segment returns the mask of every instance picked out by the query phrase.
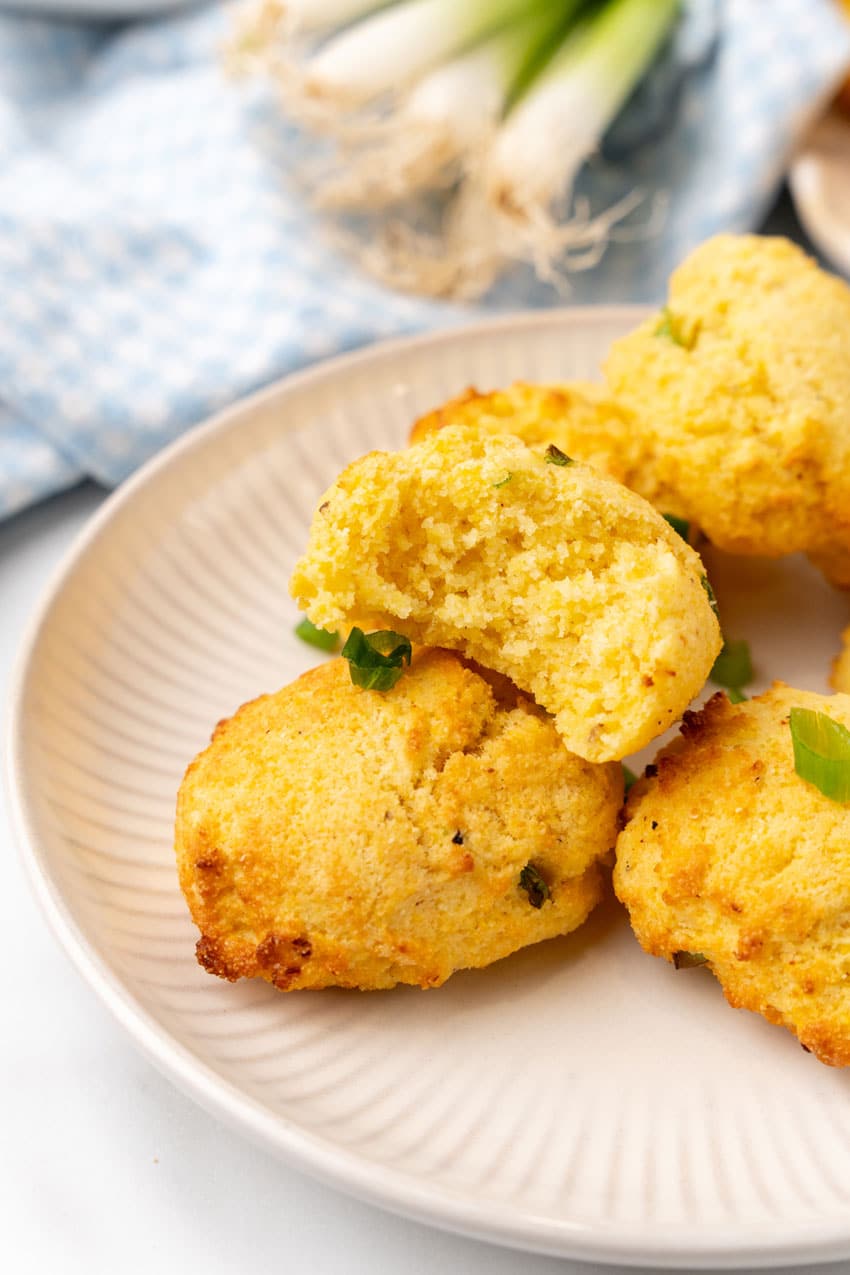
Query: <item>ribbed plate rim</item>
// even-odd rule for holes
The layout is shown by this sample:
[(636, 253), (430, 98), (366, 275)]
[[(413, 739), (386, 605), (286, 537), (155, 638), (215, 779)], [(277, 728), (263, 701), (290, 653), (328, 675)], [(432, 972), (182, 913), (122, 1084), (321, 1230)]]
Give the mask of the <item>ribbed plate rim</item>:
[(405, 1173), (386, 1168), (314, 1134), (272, 1112), (204, 1064), (157, 1023), (102, 960), (74, 920), (39, 850), (38, 820), (28, 798), (31, 784), (24, 765), (26, 722), (23, 711), (36, 647), (62, 591), (84, 555), (107, 530), (114, 517), (189, 452), (208, 446), (238, 427), (243, 416), (305, 387), (346, 377), (397, 357), (495, 333), (564, 327), (565, 333), (584, 321), (640, 321), (648, 308), (634, 305), (599, 305), (505, 314), (432, 332), (393, 339), (327, 360), (285, 377), (215, 414), (167, 447), (112, 493), (67, 549), (46, 586), (22, 640), (12, 674), (5, 729), (6, 751), (5, 779), (11, 827), (32, 891), (58, 942), (80, 974), (153, 1065), (206, 1110), (299, 1170), (365, 1201), (441, 1229), (527, 1251), (587, 1261), (662, 1268), (686, 1264), (694, 1268), (792, 1265), (797, 1262), (839, 1260), (850, 1255), (850, 1217), (829, 1214), (813, 1224), (730, 1226), (702, 1233), (687, 1227), (667, 1228), (661, 1235), (630, 1223), (604, 1227), (544, 1219), (525, 1213), (507, 1216), (504, 1204), (452, 1195)]
[[(818, 250), (839, 270), (850, 276), (850, 225), (838, 224), (820, 197), (820, 184), (824, 173), (840, 162), (836, 159), (825, 159), (818, 142), (820, 132), (828, 120), (825, 116), (816, 123), (795, 156), (788, 172), (788, 183), (795, 210), (806, 232)], [(843, 123), (845, 134), (844, 149), (850, 158), (850, 120)]]

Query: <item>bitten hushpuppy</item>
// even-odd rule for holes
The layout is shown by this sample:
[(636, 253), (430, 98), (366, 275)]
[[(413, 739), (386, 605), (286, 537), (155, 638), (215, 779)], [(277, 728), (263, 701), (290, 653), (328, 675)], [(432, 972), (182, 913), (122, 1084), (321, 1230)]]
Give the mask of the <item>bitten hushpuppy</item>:
[(555, 447), (529, 447), (512, 435), (492, 435), (471, 426), (450, 426), (399, 453), (374, 452), (351, 464), (322, 498), (312, 524), (307, 550), (293, 574), (289, 589), (314, 623), (327, 629), (394, 629), (417, 643), (450, 648), (506, 676), (552, 714), (567, 748), (593, 762), (619, 759), (645, 745), (677, 719), (704, 683), (722, 643), (711, 592), (699, 557), (645, 500), (588, 466), (574, 462)]

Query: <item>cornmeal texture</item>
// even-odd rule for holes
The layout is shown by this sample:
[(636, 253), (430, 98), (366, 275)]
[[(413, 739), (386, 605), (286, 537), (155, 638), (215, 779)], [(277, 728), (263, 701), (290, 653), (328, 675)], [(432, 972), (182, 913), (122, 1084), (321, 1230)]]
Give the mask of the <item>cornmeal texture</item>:
[[(600, 862), (613, 848), (622, 796), (621, 766), (593, 766), (566, 751), (550, 719), (502, 679), (480, 675), (450, 652), (420, 650), (396, 686), (386, 693), (357, 689), (342, 658), (317, 667), (277, 693), (260, 697), (217, 727), (211, 745), (190, 765), (177, 798), (176, 849), (181, 885), (201, 937), (196, 949), (201, 965), (222, 978), (261, 977), (282, 990), (334, 986), (377, 990), (401, 983), (437, 987), (457, 969), (484, 966), (526, 945), (579, 927), (601, 896), (604, 878)], [(519, 877), (530, 863), (548, 895), (535, 908)]]
[(805, 550), (835, 584), (850, 586), (850, 287), (823, 271), (795, 245), (781, 238), (724, 235), (701, 245), (670, 278), (668, 306), (613, 346), (604, 368), (610, 392), (635, 414), (636, 437), (642, 440), (646, 462), (644, 478), (639, 464), (634, 465), (629, 484), (652, 500), (662, 490), (676, 507), (673, 511), (697, 523), (712, 542), (731, 553), (776, 556)]
[(626, 808), (627, 823), (618, 840), (614, 889), (627, 908), (638, 940), (647, 951), (670, 961), (678, 951), (704, 955), (731, 1005), (752, 1010), (792, 1031), (822, 1062), (837, 1066), (850, 1065), (850, 806), (835, 803), (795, 773), (789, 711), (794, 705), (819, 711), (850, 728), (850, 696), (827, 697), (778, 685), (751, 701), (733, 707), (720, 693), (699, 713), (687, 714), (680, 737), (657, 757), (657, 775), (633, 785)]
[(640, 430), (635, 428), (633, 413), (601, 386), (586, 382), (535, 384), (518, 381), (505, 388), (483, 393), (471, 388), (414, 422), (409, 441), (417, 442), (430, 433), (450, 425), (474, 425), (484, 432), (514, 434), (530, 446), (555, 444), (560, 450), (639, 492), (664, 513), (680, 514), (677, 495), (660, 487), (645, 448)]
[(584, 464), (549, 464), (544, 447), (531, 448), (511, 435), (492, 435), (473, 426), (449, 426), (400, 453), (372, 453), (351, 465), (323, 496), (312, 526), (307, 549), (289, 584), (293, 594), (314, 623), (329, 629), (395, 629), (418, 643), (451, 648), (504, 675), (554, 715), (567, 748), (593, 762), (621, 758), (646, 744), (677, 719), (704, 683), (720, 645), (720, 628), (712, 611), (701, 560), (645, 500)]

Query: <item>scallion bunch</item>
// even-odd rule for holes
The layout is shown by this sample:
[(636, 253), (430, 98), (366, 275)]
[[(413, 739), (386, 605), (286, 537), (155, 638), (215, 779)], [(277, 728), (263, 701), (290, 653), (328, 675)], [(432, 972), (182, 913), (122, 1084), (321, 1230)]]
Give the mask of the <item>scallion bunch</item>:
[[(402, 286), (438, 295), (474, 296), (488, 288), (505, 264), (530, 261), (543, 277), (595, 264), (608, 242), (612, 227), (635, 205), (634, 195), (593, 216), (573, 199), (575, 178), (653, 61), (677, 19), (681, 0), (383, 0), (264, 0), (241, 25), (238, 43), (243, 62), (263, 69), (279, 87), (285, 112), (334, 145), (330, 160), (311, 184), (316, 203), (339, 210), (381, 214), (381, 230), (361, 256), (365, 265)], [(443, 191), (448, 200), (438, 233), (419, 228), (416, 200)]]

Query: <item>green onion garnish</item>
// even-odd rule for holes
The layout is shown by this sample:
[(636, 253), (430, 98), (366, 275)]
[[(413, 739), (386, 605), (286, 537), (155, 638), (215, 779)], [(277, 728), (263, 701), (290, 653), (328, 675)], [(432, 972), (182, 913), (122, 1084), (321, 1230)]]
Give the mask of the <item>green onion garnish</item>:
[(514, 475), (510, 472), (506, 472), (506, 474), (498, 481), (492, 484), (493, 487), (498, 489), (507, 485), (512, 479)]
[(681, 538), (687, 542), (689, 541), (690, 524), (688, 520), (679, 517), (669, 513), (663, 513), (663, 517), (671, 527)]
[(680, 344), (674, 330), (671, 311), (665, 306), (662, 310), (662, 316), (660, 321), (654, 331), (654, 336), (667, 338), (677, 344)]
[(628, 794), (631, 788), (637, 781), (638, 777), (629, 767), (622, 763), (622, 767), (625, 793)]
[(705, 573), (701, 573), (700, 578), (700, 583), (706, 593), (712, 610), (719, 621), (719, 612), (715, 593)]
[(673, 953), (673, 962), (675, 969), (684, 969), (697, 967), (706, 964), (708, 959), (704, 954), (697, 952), (692, 952), (681, 950)]
[(338, 632), (325, 630), (315, 626), (305, 615), (295, 628), (295, 633), (302, 641), (327, 652), (333, 652), (338, 650), (340, 639)]
[(813, 785), (824, 795), (838, 803), (850, 802), (850, 730), (823, 713), (800, 707), (793, 707), (790, 712), (789, 722), (793, 744), (796, 774)]
[(529, 902), (535, 909), (540, 909), (545, 901), (551, 897), (549, 887), (534, 864), (530, 862), (520, 871), (519, 887), (527, 893)]
[(693, 337), (688, 337), (683, 331), (681, 321), (670, 310), (666, 305), (662, 311), (662, 317), (654, 331), (654, 336), (668, 339), (673, 343), (685, 349), (691, 350), (695, 343)]
[(732, 703), (738, 703), (748, 699), (741, 689), (753, 679), (753, 670), (749, 647), (746, 640), (725, 639), (721, 651), (714, 664), (709, 676), (714, 683), (727, 689), (727, 695)]
[(552, 464), (561, 467), (568, 466), (574, 464), (574, 460), (562, 451), (554, 444), (550, 444), (546, 449), (545, 458), (546, 463)]
[(342, 657), (348, 660), (351, 679), (355, 685), (364, 689), (384, 691), (391, 689), (402, 675), (404, 664), (411, 664), (412, 648), (409, 639), (393, 631), (377, 631), (367, 635), (360, 629), (354, 626), (341, 652)]

